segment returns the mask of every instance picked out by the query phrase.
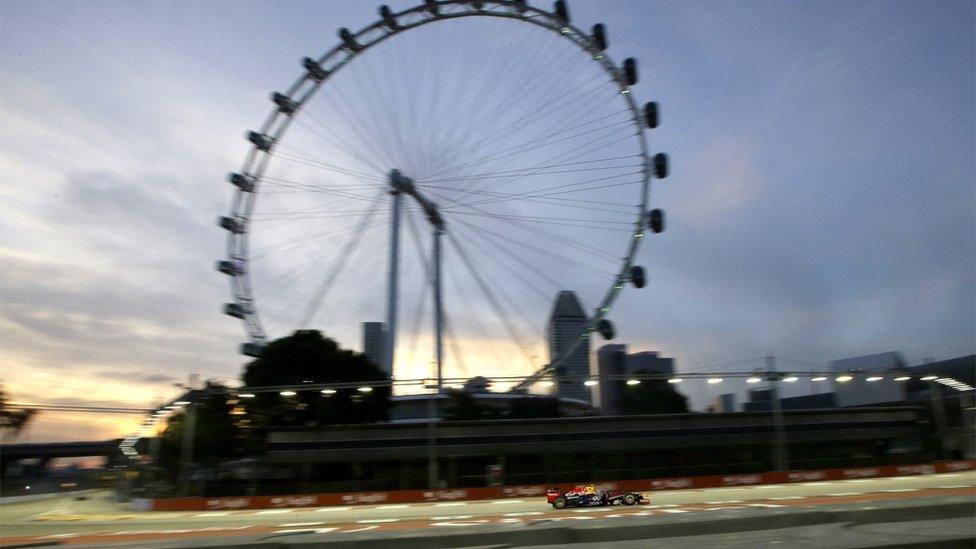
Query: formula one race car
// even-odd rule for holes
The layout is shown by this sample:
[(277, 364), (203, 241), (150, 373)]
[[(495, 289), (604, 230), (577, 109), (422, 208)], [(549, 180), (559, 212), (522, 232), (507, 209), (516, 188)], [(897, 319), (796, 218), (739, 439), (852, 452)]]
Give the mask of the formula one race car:
[(612, 505), (616, 503), (624, 505), (649, 504), (651, 500), (645, 495), (638, 492), (597, 490), (594, 485), (582, 485), (576, 487), (572, 490), (565, 492), (557, 488), (547, 488), (547, 502), (557, 509), (568, 507), (583, 507)]

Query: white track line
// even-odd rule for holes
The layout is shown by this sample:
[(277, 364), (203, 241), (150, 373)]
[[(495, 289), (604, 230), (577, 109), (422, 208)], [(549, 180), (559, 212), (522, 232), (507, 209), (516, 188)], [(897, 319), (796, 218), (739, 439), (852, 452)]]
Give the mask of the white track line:
[(688, 511), (681, 509), (663, 509), (660, 511), (667, 513), (671, 513), (675, 514), (680, 513), (687, 513)]
[(456, 515), (454, 516), (439, 516), (431, 517), (430, 521), (431, 520), (441, 521), (469, 519), (473, 517), (473, 515)]
[(378, 510), (404, 509), (410, 506), (406, 504), (397, 504), (395, 505), (386, 505), (374, 507), (371, 509)]
[(271, 509), (267, 510), (263, 510), (255, 512), (256, 515), (263, 515), (280, 514), (291, 513), (294, 509)]
[(357, 524), (362, 524), (383, 523), (390, 523), (397, 522), (401, 519), (393, 518), (387, 519), (365, 519), (357, 521), (356, 520)]
[(305, 522), (303, 523), (289, 523), (281, 524), (280, 526), (285, 528), (294, 527), (299, 527), (316, 526), (321, 525), (326, 523), (322, 522)]
[(525, 501), (523, 500), (514, 499), (512, 500), (497, 500), (489, 502), (492, 504), (509, 504), (522, 503)]
[(370, 525), (372, 526), (366, 526), (359, 528), (344, 531), (343, 533), (350, 533), (366, 531), (375, 529), (379, 527), (380, 526), (374, 525)]
[(446, 503), (437, 503), (433, 505), (436, 507), (444, 507), (459, 506), (463, 506), (467, 504), (464, 502), (448, 502)]
[(332, 512), (347, 511), (351, 509), (351, 507), (324, 507), (314, 510), (317, 512)]
[(507, 513), (503, 515), (506, 517), (534, 516), (543, 515), (544, 513), (540, 511), (527, 511), (525, 512), (519, 512)]
[(198, 517), (215, 517), (231, 515), (233, 513), (229, 511), (221, 511), (219, 512), (207, 512), (193, 515), (191, 516)]

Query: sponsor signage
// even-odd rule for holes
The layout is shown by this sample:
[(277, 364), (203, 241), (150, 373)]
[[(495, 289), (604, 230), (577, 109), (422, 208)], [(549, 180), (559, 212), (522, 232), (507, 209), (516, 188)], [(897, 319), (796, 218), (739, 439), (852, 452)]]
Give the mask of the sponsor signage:
[[(546, 485), (524, 485), (457, 489), (325, 494), (207, 498), (167, 498), (134, 501), (135, 505), (159, 511), (204, 510), (222, 510), (350, 505), (496, 499), (516, 497), (533, 497), (546, 495)], [(931, 464), (922, 464), (751, 474), (635, 480), (599, 483), (597, 487), (602, 490), (626, 490), (639, 491), (648, 487), (652, 490), (671, 490), (728, 486), (739, 486), (823, 480), (836, 480), (941, 473), (976, 469), (976, 461), (950, 461)], [(559, 485), (562, 490), (571, 489), (571, 485)]]

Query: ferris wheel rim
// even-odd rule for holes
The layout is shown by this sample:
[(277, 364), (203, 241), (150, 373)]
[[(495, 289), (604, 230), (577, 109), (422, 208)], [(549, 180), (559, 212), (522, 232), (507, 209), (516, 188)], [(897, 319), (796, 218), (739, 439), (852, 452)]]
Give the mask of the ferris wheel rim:
[[(480, 2), (465, 0), (442, 0), (421, 4), (390, 15), (397, 24), (392, 26), (382, 18), (354, 33), (350, 32), (334, 47), (316, 59), (304, 58), (306, 70), (284, 93), (271, 96), (277, 105), (257, 131), (249, 134), (252, 144), (238, 174), (251, 179), (254, 187), (248, 191), (240, 186), (235, 190), (230, 211), (231, 219), (241, 222), (241, 230), (228, 230), (227, 259), (242, 266), (230, 277), (233, 302), (226, 304), (239, 306), (240, 316), (248, 336), (247, 344), (266, 345), (268, 338), (259, 318), (251, 286), (249, 260), (249, 228), (259, 185), (268, 167), (275, 146), (286, 133), (295, 116), (332, 76), (365, 51), (399, 34), (433, 23), (471, 17), (490, 17), (522, 22), (550, 31), (567, 39), (586, 53), (609, 75), (623, 97), (633, 123), (641, 161), (641, 189), (637, 217), (625, 256), (621, 258), (621, 267), (599, 304), (588, 318), (581, 337), (569, 348), (527, 379), (536, 379), (551, 371), (575, 351), (596, 329), (598, 323), (606, 317), (619, 293), (629, 280), (635, 257), (647, 227), (647, 213), (653, 176), (652, 161), (644, 131), (647, 127), (623, 74), (623, 68), (616, 66), (606, 52), (594, 46), (591, 36), (555, 14), (513, 0), (487, 0)], [(456, 11), (430, 12), (431, 5)]]

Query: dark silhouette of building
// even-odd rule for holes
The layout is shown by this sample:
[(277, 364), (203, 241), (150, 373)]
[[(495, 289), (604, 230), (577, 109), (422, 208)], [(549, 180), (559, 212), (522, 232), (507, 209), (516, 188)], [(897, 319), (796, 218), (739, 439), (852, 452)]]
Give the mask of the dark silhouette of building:
[(590, 376), (590, 346), (589, 337), (580, 341), (589, 320), (574, 291), (560, 291), (555, 301), (548, 325), (548, 341), (550, 361), (554, 361), (575, 345), (575, 349), (556, 369), (557, 382), (556, 395), (560, 398), (569, 398), (592, 404), (592, 391), (582, 383)]
[(659, 352), (645, 351), (631, 354), (627, 356), (627, 372), (632, 373), (641, 372), (655, 374), (670, 375), (674, 375), (674, 358), (669, 358), (659, 357)]
[(370, 361), (375, 365), (382, 367), (385, 363), (386, 333), (384, 323), (380, 322), (362, 322), (363, 336), (363, 352)]
[(597, 352), (597, 360), (599, 376), (599, 404), (602, 415), (618, 415), (622, 413), (621, 404), (626, 380), (622, 378), (628, 373), (627, 362), (627, 346), (623, 344), (609, 344), (601, 347)]

